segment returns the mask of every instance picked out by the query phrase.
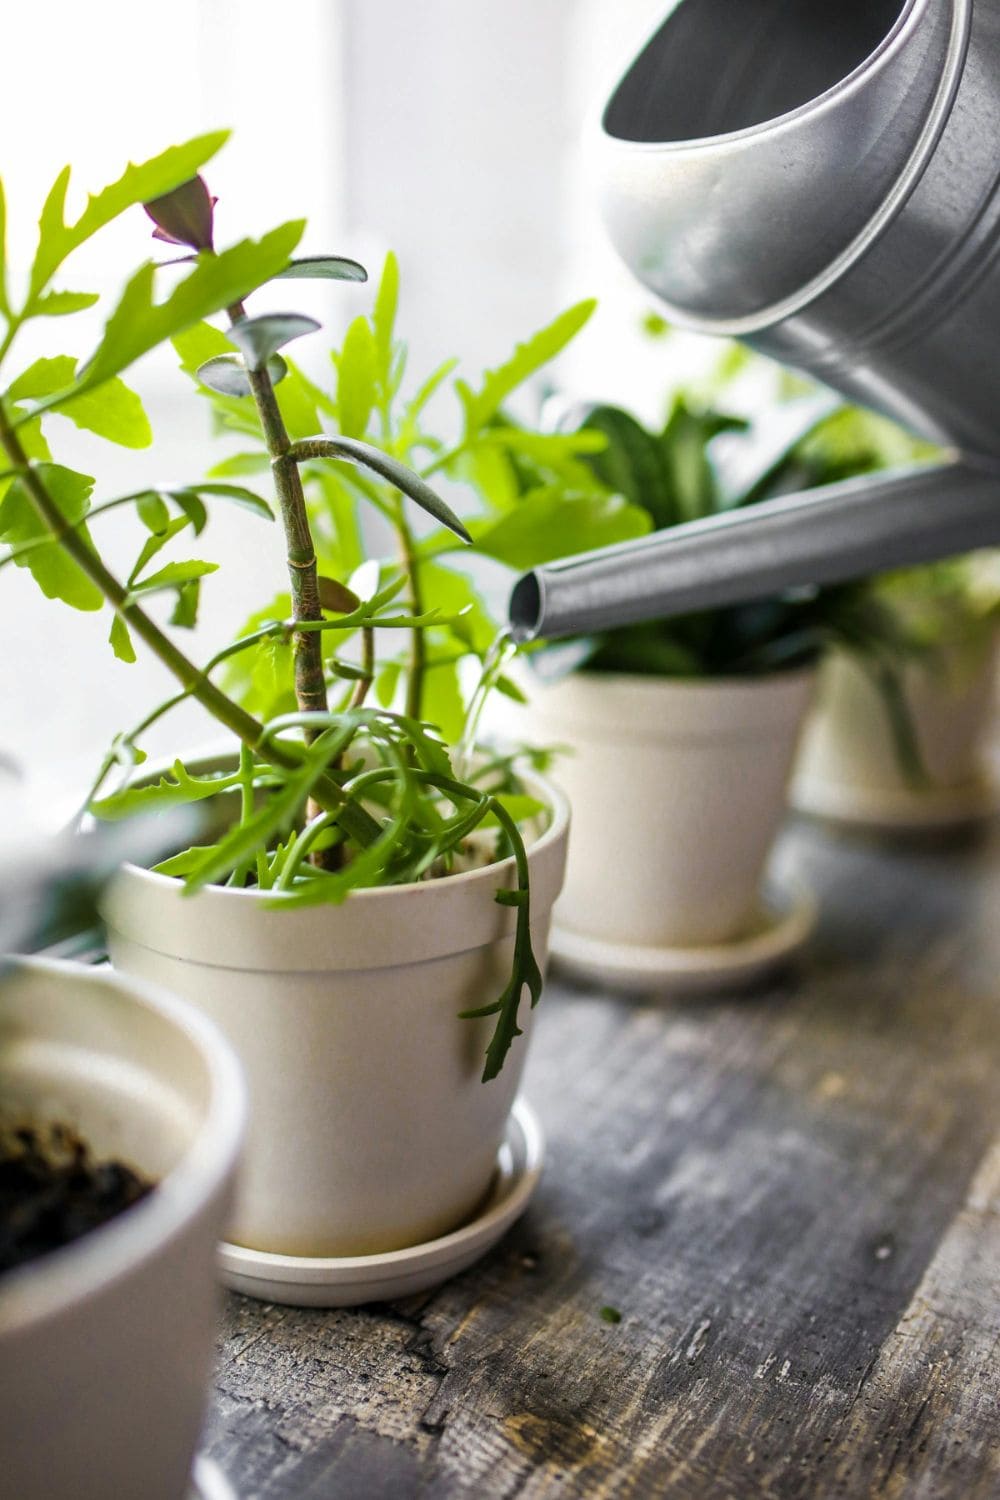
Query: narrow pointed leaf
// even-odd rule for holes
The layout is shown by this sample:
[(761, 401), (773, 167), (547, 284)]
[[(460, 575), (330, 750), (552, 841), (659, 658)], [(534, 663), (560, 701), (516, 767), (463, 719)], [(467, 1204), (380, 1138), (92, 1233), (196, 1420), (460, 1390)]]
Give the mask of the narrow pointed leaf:
[(272, 279), (332, 279), (364, 283), (368, 278), (366, 269), (359, 263), (349, 258), (330, 255), (296, 257)]
[(313, 318), (298, 313), (275, 313), (239, 320), (230, 327), (229, 336), (242, 352), (250, 369), (255, 370), (262, 369), (272, 355), (289, 342), (320, 329), (321, 325)]
[(363, 438), (375, 404), (379, 375), (379, 357), (375, 337), (368, 319), (360, 315), (349, 325), (337, 362), (337, 401), (338, 423), (341, 432), (349, 438)]
[(166, 492), (181, 502), (182, 497), (193, 495), (227, 499), (239, 506), (267, 519), (274, 520), (274, 513), (272, 507), (265, 499), (254, 492), (242, 486), (220, 482), (200, 482), (190, 486)]
[(131, 598), (179, 586), (217, 571), (219, 565), (198, 559), (167, 564), (149, 577), (133, 584), (128, 592)]
[(422, 478), (390, 455), (367, 443), (341, 436), (331, 442), (330, 447), (340, 451), (332, 456), (341, 456), (373, 471), (392, 484), (467, 543), (471, 543), (472, 539), (462, 522), (446, 503)]
[[(13, 560), (16, 566), (27, 567), (46, 596), (60, 599), (78, 609), (89, 611), (101, 609), (104, 596), (56, 540), (49, 541), (50, 533), (38, 514), (20, 479), (16, 479), (7, 490), (0, 505), (0, 539), (14, 547), (24, 543), (40, 543)], [(51, 498), (68, 524), (75, 527), (79, 536), (89, 542), (85, 526), (78, 525), (89, 510), (94, 479), (54, 463), (39, 463), (37, 471)]]

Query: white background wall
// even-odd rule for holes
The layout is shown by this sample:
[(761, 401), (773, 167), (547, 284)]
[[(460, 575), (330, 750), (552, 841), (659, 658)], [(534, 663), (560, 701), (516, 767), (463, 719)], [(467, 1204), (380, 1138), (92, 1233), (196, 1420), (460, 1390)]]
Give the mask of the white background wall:
[[(38, 206), (58, 168), (71, 159), (78, 191), (112, 180), (125, 158), (139, 159), (203, 129), (232, 124), (235, 137), (210, 171), (223, 240), (308, 213), (307, 247), (354, 254), (376, 269), (387, 246), (397, 248), (403, 265), (405, 330), (417, 370), (458, 353), (473, 376), (575, 297), (599, 294), (605, 305), (564, 366), (581, 390), (659, 410), (668, 376), (664, 352), (637, 336), (645, 299), (605, 248), (588, 193), (580, 145), (586, 121), (612, 72), (666, 7), (666, 0), (286, 0), (174, 0), (166, 7), (121, 0), (36, 0), (4, 14), (4, 86), (0, 93), (0, 166), (11, 210), (11, 257), (23, 266), (31, 255)], [(79, 615), (42, 598), (26, 575), (7, 567), (0, 575), (0, 742), (59, 792), (79, 784), (115, 732), (132, 724), (169, 684), (155, 663), (119, 664), (106, 646), (108, 616)], [(196, 477), (217, 455), (201, 406), (167, 359), (153, 357), (130, 375), (148, 402), (156, 448), (135, 453), (112, 449), (60, 422), (59, 456), (98, 477), (97, 500), (149, 481)], [(220, 507), (196, 554), (239, 561), (207, 584), (193, 653), (204, 657), (284, 581), (277, 533)], [(146, 221), (138, 211), (77, 257), (66, 286), (110, 290), (152, 249)], [(338, 329), (369, 295), (295, 283), (295, 303)], [(192, 707), (162, 727), (157, 742), (164, 750), (211, 731)], [(135, 553), (135, 532), (121, 512), (101, 525), (101, 537), (121, 565)], [(53, 319), (46, 333), (66, 337)]]

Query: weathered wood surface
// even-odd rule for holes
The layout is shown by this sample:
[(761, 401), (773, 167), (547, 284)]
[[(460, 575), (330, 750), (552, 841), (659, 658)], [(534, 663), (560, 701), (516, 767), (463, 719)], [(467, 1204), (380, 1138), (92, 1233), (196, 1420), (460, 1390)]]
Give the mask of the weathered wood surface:
[[(208, 1445), (246, 1500), (407, 1500), (411, 1496), (538, 1500), (542, 1497), (796, 1497), (945, 1497), (972, 1500), (1000, 1495), (1000, 1088), (1000, 827), (948, 847), (882, 847), (799, 827), (788, 836), (782, 856), (822, 897), (822, 923), (798, 974), (755, 996), (663, 1005), (618, 1001), (553, 984), (542, 1005), (527, 1089), (549, 1133), (548, 1171), (529, 1214), (486, 1261), (436, 1293), (390, 1307), (338, 1312), (296, 1311), (229, 1298)], [(604, 1304), (621, 1309), (620, 1325), (600, 1320)]]

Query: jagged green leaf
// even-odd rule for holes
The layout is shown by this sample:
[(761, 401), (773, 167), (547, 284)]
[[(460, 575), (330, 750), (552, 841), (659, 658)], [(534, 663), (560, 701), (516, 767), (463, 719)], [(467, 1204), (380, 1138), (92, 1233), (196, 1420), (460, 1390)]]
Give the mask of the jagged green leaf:
[(43, 295), (34, 302), (32, 310), (33, 316), (47, 316), (52, 317), (65, 316), (94, 306), (99, 300), (99, 294), (56, 290)]
[(546, 487), (527, 496), (515, 507), (493, 524), (476, 535), (477, 550), (512, 568), (528, 569), (562, 557), (642, 536), (651, 530), (651, 520), (648, 513), (617, 496), (592, 494), (581, 496), (566, 495), (559, 487)]
[(245, 240), (219, 254), (201, 257), (190, 272), (160, 304), (153, 301), (155, 267), (149, 262), (130, 279), (105, 327), (104, 337), (80, 376), (84, 388), (93, 388), (121, 371), (152, 348), (182, 332), (186, 328), (245, 297), (272, 274), (275, 267), (284, 264), (291, 249), (301, 236), (304, 224), (298, 221), (283, 225), (258, 241)]
[[(69, 166), (58, 177), (45, 202), (40, 221), (39, 243), (30, 275), (29, 309), (54, 272), (70, 253), (128, 208), (166, 193), (193, 176), (221, 147), (228, 137), (229, 131), (215, 131), (171, 148), (141, 164), (128, 164), (121, 177), (98, 193), (90, 196), (81, 217), (72, 225), (65, 224), (65, 200), (70, 174)], [(110, 374), (116, 373), (124, 365), (118, 365)]]
[[(46, 596), (60, 599), (78, 609), (88, 611), (100, 610), (104, 602), (103, 595), (54, 538), (49, 544), (34, 546), (21, 557), (14, 557), (15, 565), (28, 568)], [(90, 477), (56, 464), (44, 462), (36, 465), (36, 471), (48, 494), (67, 524), (75, 527), (77, 535), (90, 545), (85, 526), (79, 525), (89, 509), (94, 480)], [(51, 534), (37, 511), (21, 479), (17, 478), (11, 484), (0, 503), (0, 539), (15, 548), (22, 543), (44, 541)]]
[(505, 400), (522, 384), (565, 348), (589, 319), (597, 304), (592, 298), (581, 302), (568, 309), (526, 341), (517, 345), (512, 356), (500, 366), (485, 373), (480, 391), (474, 393), (463, 380), (456, 382), (465, 410), (466, 438), (473, 436), (497, 413)]

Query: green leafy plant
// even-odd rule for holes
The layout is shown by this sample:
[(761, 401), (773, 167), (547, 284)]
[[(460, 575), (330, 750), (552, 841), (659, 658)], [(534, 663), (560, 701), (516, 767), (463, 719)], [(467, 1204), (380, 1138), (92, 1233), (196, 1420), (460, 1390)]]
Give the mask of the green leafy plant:
[[(336, 386), (325, 393), (282, 351), (319, 325), (295, 312), (248, 312), (246, 301), (267, 286), (312, 276), (363, 282), (364, 268), (343, 256), (295, 256), (304, 226), (300, 221), (221, 249), (216, 246), (214, 200), (198, 173), (226, 139), (215, 132), (132, 167), (67, 220), (68, 169), (58, 178), (42, 210), (38, 247), (23, 296), (11, 289), (3, 255), (3, 198), (0, 192), (0, 451), (0, 537), (9, 547), (0, 564), (27, 568), (44, 593), (79, 610), (111, 609), (110, 643), (117, 658), (131, 663), (140, 642), (174, 674), (178, 690), (112, 743), (87, 803), (101, 821), (200, 802), (208, 805), (210, 838), (157, 866), (193, 891), (211, 882), (256, 888), (283, 907), (342, 901), (356, 888), (420, 880), (455, 870), (476, 838), (489, 838), (491, 858), (513, 857), (517, 887), (495, 895), (517, 913), (512, 971), (502, 995), (469, 1014), (496, 1017), (483, 1079), (496, 1076), (515, 1035), (523, 991), (536, 1004), (542, 981), (531, 947), (528, 867), (521, 824), (542, 811), (525, 793), (510, 757), (474, 752), (475, 716), (492, 685), (506, 686), (494, 628), (468, 582), (444, 560), (474, 539), (487, 555), (517, 561), (517, 515), (545, 519), (547, 495), (525, 492), (512, 478), (527, 447), (541, 474), (580, 484), (579, 502), (592, 521), (581, 545), (616, 539), (646, 521), (596, 487), (577, 455), (596, 446), (593, 438), (509, 436), (501, 407), (516, 388), (564, 346), (590, 314), (589, 304), (573, 309), (526, 343), (475, 388), (455, 381), (464, 414), (463, 436), (448, 449), (422, 429), (422, 412), (452, 366), (437, 371), (404, 401), (400, 394), (405, 356), (393, 333), (398, 277), (390, 257), (371, 316), (354, 322), (335, 358)], [(153, 438), (139, 397), (121, 378), (138, 358), (170, 339), (224, 426), (245, 435), (248, 447), (206, 480), (100, 498), (96, 481), (53, 457), (49, 419), (61, 415), (112, 443), (144, 448)], [(148, 608), (156, 595), (172, 599), (171, 627), (195, 624), (202, 585), (216, 565), (175, 554), (179, 539), (201, 534), (216, 503), (236, 503), (264, 520), (277, 516), (284, 534), (289, 586), (238, 639), (197, 665)], [(113, 219), (142, 204), (155, 225), (154, 236), (183, 250), (164, 270), (148, 260), (127, 281), (89, 358), (54, 353), (10, 373), (14, 343), (27, 323), (81, 313), (98, 298), (52, 285), (69, 256)], [(189, 697), (198, 701), (240, 744), (230, 770), (199, 776), (178, 760), (158, 781), (135, 781), (149, 726)], [(133, 512), (143, 534), (135, 564), (123, 580), (108, 567), (97, 541), (102, 518), (125, 507)], [(486, 497), (488, 512), (465, 525), (427, 480), (437, 474), (469, 479)], [(365, 564), (358, 505), (369, 505), (392, 529), (399, 547), (391, 560)], [(466, 655), (480, 661), (479, 684), (466, 711), (454, 670)], [(270, 474), (270, 499), (241, 481)], [(422, 512), (436, 526), (419, 537), (413, 519)], [(125, 783), (109, 793), (104, 783), (118, 769)]]
[[(536, 663), (551, 675), (584, 665), (591, 671), (647, 673), (681, 677), (750, 676), (805, 665), (832, 644), (851, 653), (871, 676), (880, 693), (902, 770), (915, 785), (928, 780), (904, 692), (902, 672), (908, 662), (921, 661), (932, 671), (943, 650), (957, 640), (984, 642), (995, 628), (1000, 599), (995, 567), (982, 559), (959, 559), (842, 586), (632, 626), (573, 643), (542, 649)], [(724, 349), (713, 375), (699, 388), (684, 389), (672, 399), (663, 427), (651, 431), (626, 410), (610, 405), (578, 406), (562, 412), (559, 431), (604, 434), (606, 447), (584, 459), (606, 487), (648, 513), (652, 529), (660, 530), (886, 468), (933, 461), (940, 452), (883, 417), (845, 404), (794, 376), (782, 376), (778, 393), (753, 420), (726, 409), (726, 394), (735, 380), (765, 373), (765, 362), (736, 344)], [(647, 331), (659, 339), (669, 332), (659, 323)]]

